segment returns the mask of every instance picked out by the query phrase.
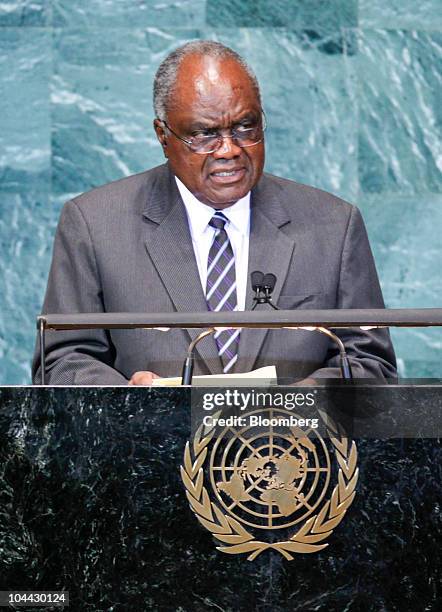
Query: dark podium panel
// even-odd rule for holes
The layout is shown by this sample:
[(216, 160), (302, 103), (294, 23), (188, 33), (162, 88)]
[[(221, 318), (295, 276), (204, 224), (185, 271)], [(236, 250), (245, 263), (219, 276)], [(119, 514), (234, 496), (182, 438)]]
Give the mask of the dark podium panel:
[[(328, 548), (316, 554), (297, 554), (291, 563), (269, 550), (250, 563), (245, 556), (230, 556), (217, 551), (212, 535), (200, 525), (188, 505), (179, 470), (185, 444), (190, 434), (190, 390), (183, 389), (117, 388), (1, 388), (0, 398), (0, 590), (68, 590), (73, 611), (133, 611), (156, 610), (199, 611), (386, 610), (436, 610), (441, 563), (441, 451), (437, 439), (358, 439), (360, 476), (355, 501), (330, 538)], [(425, 410), (429, 413), (441, 410), (441, 387), (425, 390)], [(406, 396), (391, 388), (391, 401), (402, 405)]]

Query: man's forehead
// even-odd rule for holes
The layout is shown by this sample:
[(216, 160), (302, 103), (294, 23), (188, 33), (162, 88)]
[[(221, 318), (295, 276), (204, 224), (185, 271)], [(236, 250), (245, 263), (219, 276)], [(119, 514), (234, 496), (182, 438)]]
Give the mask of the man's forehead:
[(180, 66), (175, 87), (175, 95), (179, 97), (192, 97), (203, 98), (217, 95), (222, 90), (226, 93), (229, 89), (233, 92), (246, 90), (247, 92), (254, 91), (254, 87), (251, 78), (240, 64), (232, 58), (221, 58), (205, 55), (198, 55), (194, 54), (184, 58)]

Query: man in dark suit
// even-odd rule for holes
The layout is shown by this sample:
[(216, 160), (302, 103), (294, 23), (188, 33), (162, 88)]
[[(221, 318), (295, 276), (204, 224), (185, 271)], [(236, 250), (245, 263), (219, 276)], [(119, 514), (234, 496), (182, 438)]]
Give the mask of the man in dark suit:
[[(168, 56), (158, 70), (154, 85), (155, 129), (168, 163), (146, 172), (100, 187), (65, 204), (59, 223), (43, 312), (155, 312), (251, 309), (253, 296), (249, 278), (252, 270), (272, 271), (277, 277), (273, 298), (280, 308), (383, 308), (381, 292), (363, 221), (357, 209), (328, 193), (263, 173), (265, 124), (258, 84), (249, 67), (233, 51), (217, 43), (204, 41), (185, 45)], [(91, 330), (48, 333), (47, 368), (49, 384), (151, 384), (153, 377), (179, 375), (188, 344), (198, 331)], [(338, 352), (327, 337), (307, 331), (267, 330), (244, 330), (219, 333), (199, 343), (195, 373), (239, 372), (274, 363), (280, 378), (339, 377)], [(341, 331), (356, 378), (395, 376), (395, 359), (387, 330), (355, 331)], [(39, 361), (37, 353), (34, 362), (34, 381), (39, 382)]]

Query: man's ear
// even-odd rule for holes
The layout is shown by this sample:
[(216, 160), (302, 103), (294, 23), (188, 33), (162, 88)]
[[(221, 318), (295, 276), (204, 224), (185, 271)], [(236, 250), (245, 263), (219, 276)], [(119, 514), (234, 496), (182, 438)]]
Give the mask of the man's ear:
[(158, 119), (155, 119), (153, 123), (154, 129), (156, 133), (156, 135), (163, 149), (163, 152), (166, 158), (168, 157), (167, 150), (167, 139), (165, 131), (164, 123)]

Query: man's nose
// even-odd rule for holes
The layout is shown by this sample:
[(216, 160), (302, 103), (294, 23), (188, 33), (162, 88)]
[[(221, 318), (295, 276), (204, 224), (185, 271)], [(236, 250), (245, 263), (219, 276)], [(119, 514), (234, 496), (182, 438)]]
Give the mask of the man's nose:
[(218, 149), (214, 153), (213, 151), (213, 156), (218, 159), (222, 158), (231, 159), (240, 155), (241, 153), (241, 148), (236, 144), (232, 135), (221, 135), (222, 141)]

